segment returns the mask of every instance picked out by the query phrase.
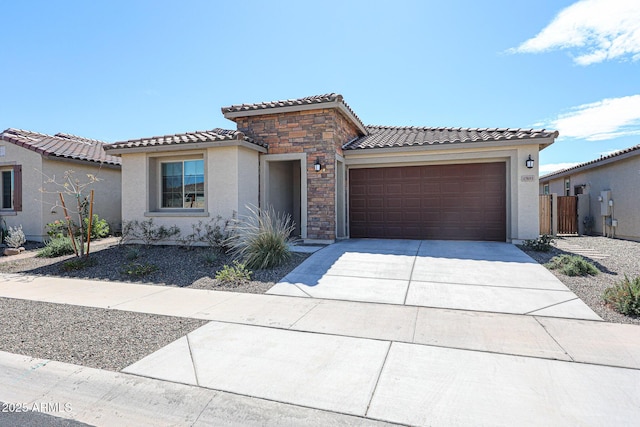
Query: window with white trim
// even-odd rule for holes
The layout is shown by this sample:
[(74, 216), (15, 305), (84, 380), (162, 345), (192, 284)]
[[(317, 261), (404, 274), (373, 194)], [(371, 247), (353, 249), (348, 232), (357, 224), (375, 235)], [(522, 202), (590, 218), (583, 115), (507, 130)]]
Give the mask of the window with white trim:
[(205, 192), (204, 161), (201, 159), (191, 159), (189, 160), (169, 161), (161, 162), (161, 168), (160, 175), (161, 183), (160, 196), (161, 202), (160, 207), (167, 209), (203, 209), (205, 206)]
[(549, 193), (549, 184), (544, 184), (543, 189), (543, 193), (544, 195), (548, 195)]
[(565, 196), (570, 196), (571, 191), (571, 187), (570, 180), (568, 177), (566, 180), (565, 178)]

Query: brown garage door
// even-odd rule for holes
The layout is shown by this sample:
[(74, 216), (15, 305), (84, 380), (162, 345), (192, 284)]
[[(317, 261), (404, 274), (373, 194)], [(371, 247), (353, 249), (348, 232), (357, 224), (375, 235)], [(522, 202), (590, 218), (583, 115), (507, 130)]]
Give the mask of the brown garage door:
[(430, 239), (506, 241), (506, 164), (501, 162), (492, 163), (353, 169), (349, 172), (350, 237)]

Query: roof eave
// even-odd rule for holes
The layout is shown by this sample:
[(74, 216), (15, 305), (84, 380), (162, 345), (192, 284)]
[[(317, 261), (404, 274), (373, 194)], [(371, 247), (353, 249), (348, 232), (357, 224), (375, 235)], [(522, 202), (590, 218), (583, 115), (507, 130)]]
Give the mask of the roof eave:
[(180, 151), (204, 149), (209, 148), (235, 146), (239, 146), (263, 153), (267, 153), (267, 148), (261, 146), (247, 141), (241, 140), (230, 139), (226, 140), (218, 141), (194, 142), (173, 144), (158, 144), (143, 146), (126, 147), (116, 148), (109, 148), (108, 153), (115, 155), (119, 155), (132, 153), (151, 152), (161, 152)]
[(434, 144), (394, 146), (390, 147), (369, 147), (345, 149), (343, 152), (346, 157), (352, 154), (363, 153), (381, 153), (407, 151), (405, 152), (431, 150), (450, 150), (461, 149), (466, 147), (481, 148), (502, 148), (511, 146), (538, 145), (540, 150), (552, 144), (555, 138), (554, 136), (546, 137), (510, 139), (491, 141), (457, 142), (435, 143)]
[(563, 170), (542, 176), (539, 179), (541, 182), (563, 177), (569, 175), (603, 166), (635, 156), (640, 155), (640, 150), (634, 150), (629, 152), (604, 159), (598, 159), (594, 161), (588, 162), (585, 164), (579, 165)]

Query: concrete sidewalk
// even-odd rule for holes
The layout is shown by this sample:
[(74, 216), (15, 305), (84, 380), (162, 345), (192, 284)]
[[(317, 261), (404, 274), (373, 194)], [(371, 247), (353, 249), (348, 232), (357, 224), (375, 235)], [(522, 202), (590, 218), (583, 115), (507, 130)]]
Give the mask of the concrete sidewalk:
[(550, 272), (512, 244), (495, 242), (391, 240), (368, 239), (349, 239), (329, 246), (315, 253), (268, 291), (268, 294), (384, 303), (490, 312), (601, 320), (594, 312)]
[[(123, 420), (145, 420), (185, 425), (213, 423), (274, 425), (357, 424), (379, 421), (416, 425), (625, 425), (640, 417), (640, 327), (592, 321), (371, 303), (235, 293), (56, 278), (1, 275), (0, 296), (207, 319), (209, 323), (130, 366), (121, 374), (49, 362), (45, 371), (37, 367), (44, 362), (0, 353), (0, 383), (12, 386), (0, 388), (0, 401), (18, 402), (54, 399), (75, 402), (79, 409), (63, 416), (107, 426)], [(201, 412), (204, 418), (192, 418)]]

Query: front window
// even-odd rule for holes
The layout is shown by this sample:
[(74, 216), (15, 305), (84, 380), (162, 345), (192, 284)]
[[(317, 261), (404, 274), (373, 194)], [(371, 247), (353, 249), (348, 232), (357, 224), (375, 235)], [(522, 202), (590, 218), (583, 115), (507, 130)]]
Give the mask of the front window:
[(1, 209), (13, 209), (13, 170), (3, 170), (0, 175), (1, 183)]
[(571, 189), (570, 183), (570, 179), (566, 179), (565, 182), (565, 194), (566, 196), (570, 196), (570, 187)]
[(205, 204), (204, 199), (204, 160), (183, 160), (185, 161), (165, 162), (161, 163), (161, 208), (194, 208), (203, 209)]
[(549, 193), (549, 184), (544, 184), (543, 189), (543, 193), (544, 195), (548, 195)]

